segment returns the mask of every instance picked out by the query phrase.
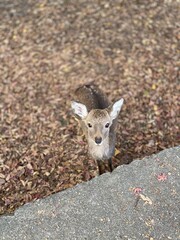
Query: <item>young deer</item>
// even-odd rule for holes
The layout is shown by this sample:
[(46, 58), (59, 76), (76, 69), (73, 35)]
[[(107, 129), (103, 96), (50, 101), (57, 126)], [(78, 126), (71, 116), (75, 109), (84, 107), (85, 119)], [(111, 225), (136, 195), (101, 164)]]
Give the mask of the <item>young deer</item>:
[(94, 84), (90, 83), (91, 84), (84, 85), (76, 89), (75, 94), (75, 101), (72, 101), (71, 106), (75, 114), (79, 120), (81, 127), (86, 137), (88, 142), (88, 146), (89, 154), (97, 161), (99, 172), (99, 174), (102, 174), (102, 170), (103, 160), (108, 160), (109, 167), (111, 171), (113, 170), (112, 165), (112, 161), (111, 157), (114, 155), (115, 147), (116, 131), (117, 119), (120, 111), (123, 104), (123, 99), (118, 100), (113, 104), (111, 106), (105, 94)]

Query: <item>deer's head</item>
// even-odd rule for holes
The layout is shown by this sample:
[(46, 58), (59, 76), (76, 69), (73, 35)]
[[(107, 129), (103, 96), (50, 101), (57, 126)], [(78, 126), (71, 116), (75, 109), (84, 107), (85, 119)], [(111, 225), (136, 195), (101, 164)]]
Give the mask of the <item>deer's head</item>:
[(117, 101), (112, 105), (111, 104), (108, 108), (102, 109), (92, 109), (92, 110), (88, 112), (87, 108), (84, 104), (77, 102), (73, 101), (71, 104), (72, 109), (73, 109), (75, 114), (79, 116), (83, 123), (86, 129), (88, 141), (92, 141), (97, 145), (101, 145), (103, 141), (109, 137), (109, 134), (111, 126), (118, 116), (124, 101), (125, 100), (121, 99)]

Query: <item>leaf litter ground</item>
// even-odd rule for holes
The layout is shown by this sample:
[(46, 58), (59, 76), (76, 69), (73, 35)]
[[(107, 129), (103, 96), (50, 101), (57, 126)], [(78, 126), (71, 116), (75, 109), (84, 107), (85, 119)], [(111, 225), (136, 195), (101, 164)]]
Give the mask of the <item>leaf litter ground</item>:
[(125, 101), (119, 120), (119, 125), (117, 135), (117, 154), (113, 160), (114, 167), (129, 163), (134, 159), (146, 156), (166, 148), (178, 145), (178, 113), (179, 107), (178, 96), (179, 88), (178, 81), (179, 59), (178, 42), (180, 38), (178, 30), (179, 23), (178, 6), (178, 1), (138, 1), (99, 1), (95, 0), (91, 2), (81, 0), (65, 1), (40, 1), (34, 0), (24, 1), (18, 0), (14, 2), (7, 0), (0, 3), (0, 39), (1, 43), (0, 50), (0, 214), (8, 213), (25, 203), (71, 187), (83, 181), (87, 181), (97, 175), (97, 167), (95, 162), (87, 156), (87, 144), (77, 135), (78, 129), (77, 122), (73, 119), (70, 107), (70, 102), (73, 90), (79, 85), (94, 80), (108, 95), (111, 101), (124, 97)]

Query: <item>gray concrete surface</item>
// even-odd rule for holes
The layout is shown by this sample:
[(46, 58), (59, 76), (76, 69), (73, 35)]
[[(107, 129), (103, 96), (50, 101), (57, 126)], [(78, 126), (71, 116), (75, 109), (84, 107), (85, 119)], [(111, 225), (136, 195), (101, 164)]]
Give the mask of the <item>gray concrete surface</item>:
[[(112, 174), (107, 173), (88, 182), (80, 184), (73, 188), (53, 195), (47, 198), (30, 203), (18, 209), (13, 216), (4, 216), (0, 217), (0, 239), (5, 240), (43, 240), (50, 239), (75, 240), (118, 239), (135, 239), (164, 240), (171, 239), (175, 240), (180, 239), (179, 225), (180, 221), (180, 198), (178, 193), (180, 192), (180, 166), (179, 162), (180, 156), (180, 147), (168, 149), (150, 157), (140, 160), (136, 160), (129, 165), (119, 166)], [(133, 188), (142, 188), (141, 195), (135, 194)]]

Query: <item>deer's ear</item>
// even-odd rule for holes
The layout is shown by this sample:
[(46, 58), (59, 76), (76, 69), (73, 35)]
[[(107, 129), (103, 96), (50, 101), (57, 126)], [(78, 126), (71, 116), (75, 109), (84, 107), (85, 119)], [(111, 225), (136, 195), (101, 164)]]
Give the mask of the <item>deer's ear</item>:
[(75, 114), (79, 116), (79, 117), (83, 119), (84, 118), (88, 115), (88, 113), (87, 109), (85, 105), (74, 101), (72, 101), (71, 104), (71, 106)]
[(123, 97), (122, 99), (119, 100), (114, 103), (111, 108), (110, 113), (111, 120), (113, 120), (117, 118), (118, 116), (124, 101)]

